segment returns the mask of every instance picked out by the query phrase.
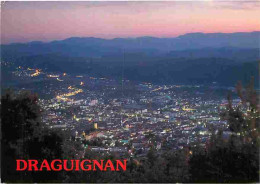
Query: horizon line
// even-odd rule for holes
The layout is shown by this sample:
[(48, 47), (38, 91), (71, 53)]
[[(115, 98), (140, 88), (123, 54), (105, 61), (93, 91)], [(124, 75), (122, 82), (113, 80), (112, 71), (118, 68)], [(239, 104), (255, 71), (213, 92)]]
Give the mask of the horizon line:
[(148, 37), (153, 38), (163, 39), (172, 38), (172, 39), (177, 38), (181, 36), (187, 35), (190, 34), (228, 34), (245, 33), (260, 33), (260, 30), (257, 30), (253, 31), (245, 31), (227, 32), (189, 32), (182, 34), (180, 34), (174, 37), (169, 37), (165, 36), (160, 37), (149, 35), (140, 36), (134, 37), (117, 37), (107, 38), (103, 37), (87, 36), (71, 36), (66, 38), (60, 39), (55, 39), (46, 41), (42, 40), (34, 40), (22, 42), (15, 42), (1, 43), (1, 41), (0, 40), (0, 45), (4, 45), (21, 44), (26, 44), (34, 42), (47, 43), (49, 43), (57, 41), (63, 41), (72, 38), (90, 38), (106, 40), (123, 39), (135, 39)]

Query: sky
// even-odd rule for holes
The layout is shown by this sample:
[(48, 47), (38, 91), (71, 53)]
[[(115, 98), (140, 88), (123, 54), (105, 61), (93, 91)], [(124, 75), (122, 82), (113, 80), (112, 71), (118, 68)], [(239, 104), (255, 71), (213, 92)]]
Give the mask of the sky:
[(95, 37), (108, 39), (122, 37), (138, 37), (143, 36), (166, 37), (174, 37), (188, 33), (197, 32), (210, 33), (221, 32), (226, 33), (260, 31), (260, 1), (225, 1), (207, 0), (205, 1), (190, 1), (138, 2), (134, 1), (114, 2), (105, 1), (85, 2), (25, 2), (6, 2), (1, 5), (1, 43), (4, 44), (16, 42), (26, 42), (38, 40), (41, 41), (61, 40), (71, 37)]

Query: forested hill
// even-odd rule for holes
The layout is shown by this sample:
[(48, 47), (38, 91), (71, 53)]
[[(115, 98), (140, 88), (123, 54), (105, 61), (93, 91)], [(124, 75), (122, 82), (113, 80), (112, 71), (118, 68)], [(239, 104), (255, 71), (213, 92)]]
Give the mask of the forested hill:
[(215, 82), (221, 85), (229, 86), (233, 86), (238, 80), (242, 80), (245, 84), (249, 81), (251, 76), (254, 76), (258, 85), (259, 75), (258, 71), (259, 63), (259, 44), (260, 32), (251, 32), (249, 33), (212, 33), (208, 34), (200, 33), (192, 33), (173, 38), (160, 38), (150, 37), (103, 39), (99, 38), (84, 38), (74, 37), (59, 41), (45, 42), (34, 42), (4, 45), (1, 46), (1, 59), (5, 61), (9, 61), (13, 62), (17, 65), (22, 65), (39, 68), (50, 71), (58, 71), (62, 72), (86, 74), (105, 77), (122, 78), (122, 72), (125, 78), (130, 80), (160, 83), (178, 83), (201, 84), (210, 84)]
[[(233, 52), (242, 56), (243, 55), (238, 53), (241, 52), (245, 55), (249, 56), (249, 53), (259, 58), (259, 47), (260, 32), (232, 33), (190, 33), (173, 38), (140, 37), (136, 38), (125, 38), (105, 39), (89, 37), (72, 37), (64, 40), (47, 42), (34, 41), (27, 43), (17, 43), (5, 45), (1, 45), (2, 55), (5, 56), (18, 56), (39, 55), (44, 54), (57, 53), (68, 56), (79, 57), (98, 57), (125, 52), (139, 52), (151, 55), (151, 54), (156, 55), (171, 53), (171, 55), (176, 55), (176, 52), (172, 53), (170, 52), (175, 51), (195, 50), (192, 57), (194, 57), (197, 52), (201, 53), (205, 52), (204, 55), (213, 57), (216, 56), (231, 57)], [(190, 57), (189, 54), (184, 53), (184, 57)], [(199, 54), (198, 56), (202, 56), (203, 54)], [(232, 53), (229, 56), (228, 53)], [(205, 49), (207, 50), (200, 50)]]

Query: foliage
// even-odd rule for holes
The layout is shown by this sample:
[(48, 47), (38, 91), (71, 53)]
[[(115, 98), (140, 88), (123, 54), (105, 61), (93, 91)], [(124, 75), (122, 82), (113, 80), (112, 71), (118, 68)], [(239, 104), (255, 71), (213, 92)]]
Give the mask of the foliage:
[[(223, 114), (223, 118), (227, 120), (231, 134), (228, 138), (224, 138), (222, 130), (218, 130), (216, 135), (212, 135), (208, 148), (204, 150), (200, 147), (200, 151), (196, 150), (190, 160), (190, 170), (192, 182), (254, 182), (259, 181), (259, 108), (259, 100), (254, 89), (253, 78), (246, 89), (243, 88), (241, 82), (238, 83), (237, 88), (238, 95), (241, 100), (241, 104), (235, 108), (232, 102), (230, 94), (228, 97), (227, 111)], [(243, 107), (247, 109), (246, 114), (242, 109)]]
[(2, 132), (1, 143), (2, 148), (1, 151), (1, 167), (5, 169), (2, 170), (2, 180), (8, 182), (17, 182), (21, 181), (25, 182), (42, 181), (57, 181), (60, 177), (60, 173), (48, 173), (46, 178), (46, 172), (16, 172), (16, 159), (34, 159), (41, 160), (45, 159), (50, 160), (57, 158), (61, 158), (63, 151), (62, 147), (63, 143), (63, 137), (57, 132), (51, 131), (41, 123), (41, 110), (37, 102), (38, 99), (36, 95), (28, 92), (21, 92), (17, 94), (11, 91), (9, 91), (1, 97), (1, 128)]

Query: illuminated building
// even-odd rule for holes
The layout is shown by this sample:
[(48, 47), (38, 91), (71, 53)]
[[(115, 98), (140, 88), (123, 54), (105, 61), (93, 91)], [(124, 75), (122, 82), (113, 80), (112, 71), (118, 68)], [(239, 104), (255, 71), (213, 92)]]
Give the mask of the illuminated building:
[(86, 136), (86, 135), (84, 131), (82, 133), (83, 138), (84, 137)]
[(94, 123), (94, 129), (98, 129), (98, 124), (96, 123)]

